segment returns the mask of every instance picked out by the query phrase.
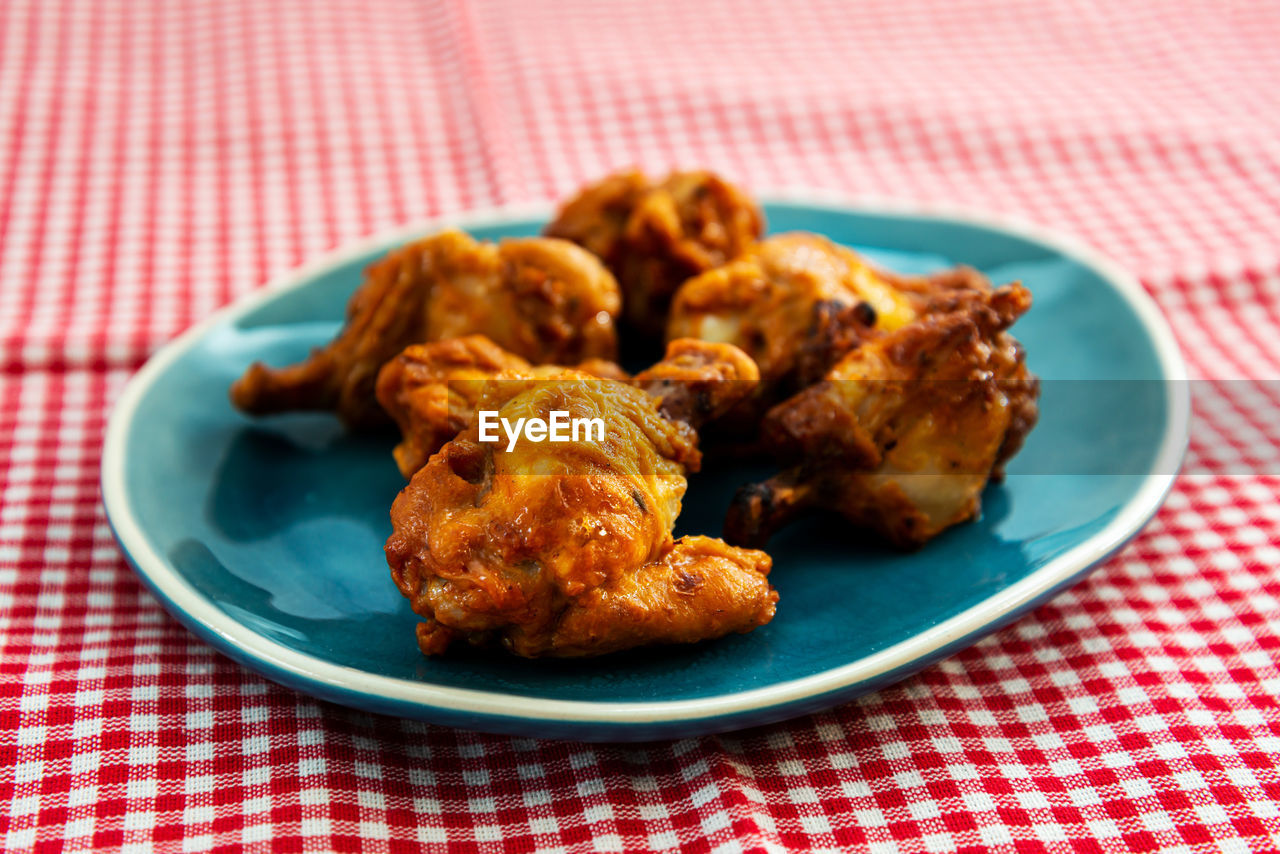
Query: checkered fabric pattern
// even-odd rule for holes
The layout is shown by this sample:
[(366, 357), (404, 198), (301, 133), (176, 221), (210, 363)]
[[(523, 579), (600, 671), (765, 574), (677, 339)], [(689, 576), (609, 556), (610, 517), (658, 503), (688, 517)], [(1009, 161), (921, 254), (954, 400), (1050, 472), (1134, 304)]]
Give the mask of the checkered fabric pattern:
[(4, 850), (411, 850), (436, 844), (483, 850), (984, 850), (1239, 851), (1272, 848), (1280, 834), (1280, 466), (1274, 440), (1280, 397), (1268, 384), (1206, 383), (1198, 397), (1189, 469), (1146, 532), (1086, 580), (1001, 633), (897, 686), (827, 713), (730, 735), (622, 748), (496, 737), (356, 713), (278, 688), (216, 654), (166, 615), (126, 566), (107, 529), (96, 486), (105, 419), (123, 384), (151, 353), (200, 317), (329, 248), (410, 219), (509, 202), (553, 199), (617, 166), (709, 166), (759, 192), (790, 186), (974, 208), (1024, 217), (1085, 239), (1139, 275), (1171, 321), (1195, 376), (1215, 380), (1280, 378), (1280, 5), (1244, 2), (909, 0), (700, 2), (300, 0), (181, 3), (158, 0), (4, 0), (0, 12), (0, 837)]

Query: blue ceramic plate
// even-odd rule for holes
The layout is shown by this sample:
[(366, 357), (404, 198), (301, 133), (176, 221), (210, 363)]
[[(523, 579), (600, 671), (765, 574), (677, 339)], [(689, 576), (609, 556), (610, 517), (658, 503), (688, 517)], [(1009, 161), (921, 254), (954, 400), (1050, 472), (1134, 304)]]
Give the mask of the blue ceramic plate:
[[(832, 518), (812, 518), (775, 538), (773, 581), (782, 596), (775, 620), (752, 633), (682, 648), (652, 649), (586, 661), (528, 661), (471, 649), (428, 662), (414, 645), (415, 616), (392, 584), (381, 550), (389, 530), (388, 509), (402, 482), (389, 452), (393, 438), (346, 436), (333, 418), (314, 414), (250, 420), (229, 407), (226, 388), (253, 360), (291, 363), (331, 337), (365, 265), (391, 247), (447, 223), (430, 223), (330, 256), (197, 326), (160, 352), (129, 384), (110, 421), (102, 467), (106, 512), (125, 554), (157, 598), (192, 631), (241, 664), (293, 689), (357, 708), (473, 729), (585, 740), (637, 740), (686, 736), (761, 724), (822, 709), (893, 682), (977, 640), (1073, 583), (1135, 534), (1154, 513), (1173, 480), (1186, 445), (1188, 407), (1183, 363), (1164, 320), (1133, 278), (1064, 240), (973, 217), (780, 201), (765, 205), (771, 229), (821, 232), (895, 269), (917, 273), (961, 262), (978, 267), (998, 282), (1021, 278), (1034, 294), (1035, 306), (1015, 329), (1044, 383), (1040, 422), (1002, 484), (988, 487), (982, 519), (948, 532), (916, 554), (887, 551)], [(717, 533), (733, 490), (757, 471), (710, 471), (692, 481), (678, 533)], [(461, 217), (448, 221), (484, 238), (536, 234), (546, 210)]]

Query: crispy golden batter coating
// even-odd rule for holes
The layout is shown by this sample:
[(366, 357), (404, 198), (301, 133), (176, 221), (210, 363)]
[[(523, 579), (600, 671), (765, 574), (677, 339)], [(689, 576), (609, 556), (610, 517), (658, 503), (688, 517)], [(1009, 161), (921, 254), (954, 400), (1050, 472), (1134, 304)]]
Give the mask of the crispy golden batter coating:
[(488, 380), (504, 370), (527, 371), (532, 367), (528, 361), (499, 347), (484, 336), (474, 335), (409, 346), (383, 366), (378, 375), (376, 394), (378, 402), (399, 426), (403, 438), (393, 451), (398, 466), (406, 478), (410, 477), (446, 442), (471, 423), (478, 400)]
[[(397, 585), (425, 621), (418, 629), (419, 646), (426, 655), (441, 654), (454, 640), (501, 645), (517, 655), (574, 657), (596, 655), (647, 644), (689, 642), (750, 630), (771, 620), (777, 596), (766, 580), (771, 561), (763, 552), (735, 548), (708, 537), (671, 538), (686, 485), (685, 473), (699, 466), (694, 427), (663, 415), (658, 400), (636, 386), (565, 369), (553, 378), (499, 373), (482, 391), (475, 408), (497, 411), (502, 418), (547, 418), (552, 411), (567, 411), (571, 418), (601, 418), (606, 426), (603, 439), (559, 443), (522, 441), (509, 451), (504, 443), (481, 442), (479, 423), (473, 423), (428, 460), (395, 501), (386, 555)], [(746, 383), (728, 382), (725, 386), (745, 391)]]
[[(526, 360), (499, 347), (483, 335), (472, 335), (410, 346), (384, 365), (379, 373), (376, 390), (377, 401), (399, 426), (403, 439), (392, 452), (402, 473), (408, 479), (446, 442), (470, 424), (487, 381), (501, 374), (507, 377), (554, 377), (564, 369), (554, 365), (533, 366)], [(613, 362), (591, 358), (579, 365), (578, 370), (598, 377), (626, 380), (627, 374)]]
[(772, 619), (778, 597), (765, 580), (771, 568), (771, 558), (762, 551), (738, 548), (710, 536), (687, 536), (675, 541), (659, 558), (630, 573), (618, 574), (609, 583), (591, 590), (565, 614), (551, 637), (551, 646), (559, 657), (582, 657), (658, 643), (690, 643), (754, 629)]
[(375, 399), (375, 379), (382, 366), (408, 345), (480, 333), (510, 352), (534, 362), (572, 363), (589, 358), (613, 358), (617, 352), (614, 320), (621, 308), (617, 282), (593, 255), (566, 241), (538, 238), (504, 240), (497, 244), (479, 243), (459, 231), (447, 231), (397, 249), (368, 269), (365, 282), (349, 300), (346, 326), (331, 343), (300, 364), (274, 370), (256, 362), (230, 389), (234, 405), (254, 415), (301, 409), (333, 410), (352, 428), (384, 423), (388, 418)]
[[(534, 366), (498, 347), (482, 335), (409, 346), (380, 370), (377, 387), (378, 401), (399, 425), (403, 438), (393, 452), (403, 476), (410, 478), (442, 445), (471, 423), (487, 379), (555, 379), (564, 368), (551, 365)], [(734, 383), (755, 383), (759, 377), (755, 364), (734, 346), (680, 339), (669, 344), (665, 359), (632, 380), (617, 364), (596, 358), (577, 365), (577, 370), (597, 377), (635, 383), (657, 399), (660, 411), (669, 418), (699, 424), (718, 416), (749, 393), (751, 389), (733, 388)]]
[(1001, 476), (1003, 464), (1016, 452), (1037, 418), (1038, 380), (1026, 370), (1023, 348), (1005, 330), (1030, 307), (1031, 293), (1016, 283), (985, 293), (967, 292), (942, 313), (927, 314), (893, 332), (873, 337), (845, 355), (822, 381), (771, 409), (763, 427), (766, 444), (799, 464), (765, 483), (746, 486), (737, 494), (726, 522), (726, 538), (742, 545), (762, 545), (776, 529), (807, 507), (834, 509), (858, 525), (872, 528), (900, 547), (917, 547), (952, 525), (974, 518), (980, 510), (980, 493), (990, 478)]
[(699, 426), (720, 417), (751, 394), (760, 378), (758, 366), (743, 352), (733, 345), (689, 339), (676, 339), (669, 343), (663, 360), (635, 376), (632, 382), (647, 392), (658, 401), (659, 409), (666, 417)]
[(760, 367), (761, 381), (753, 395), (706, 434), (708, 442), (724, 455), (751, 456), (764, 450), (758, 426), (767, 408), (788, 396), (821, 380), (841, 356), (877, 335), (898, 329), (924, 315), (955, 309), (958, 304), (990, 292), (990, 283), (978, 272), (963, 267), (926, 276), (907, 276), (880, 270), (853, 251), (817, 234), (797, 232), (773, 236), (754, 245), (741, 258), (686, 282), (674, 297), (667, 332), (669, 338), (688, 337), (732, 343), (745, 351)]
[(543, 233), (574, 241), (602, 258), (618, 279), (624, 295), (624, 319), (637, 330), (656, 335), (663, 331), (672, 294), (683, 281), (723, 264), (745, 251), (763, 232), (763, 216), (752, 200), (742, 191), (712, 173), (703, 171), (675, 172), (656, 184), (637, 171), (618, 172), (583, 190), (564, 205)]
[[(736, 344), (756, 362), (767, 385), (790, 378), (809, 354), (832, 347), (833, 323), (845, 321), (841, 330), (853, 334), (845, 343), (845, 350), (859, 343), (859, 332), (873, 328), (892, 331), (913, 320), (918, 313), (914, 298), (904, 291), (904, 285), (925, 289), (925, 283), (885, 274), (868, 264), (856, 253), (819, 235), (799, 232), (778, 235), (757, 243), (737, 260), (686, 282), (675, 295), (667, 328), (668, 339), (685, 337)], [(834, 353), (824, 370), (842, 353)]]
[(613, 262), (620, 258), (624, 250), (623, 239), (629, 219), (643, 196), (652, 189), (652, 182), (639, 170), (627, 170), (614, 173), (595, 183), (584, 187), (574, 196), (560, 206), (556, 216), (543, 230), (546, 236), (570, 240), (585, 248), (603, 260), (617, 274)]

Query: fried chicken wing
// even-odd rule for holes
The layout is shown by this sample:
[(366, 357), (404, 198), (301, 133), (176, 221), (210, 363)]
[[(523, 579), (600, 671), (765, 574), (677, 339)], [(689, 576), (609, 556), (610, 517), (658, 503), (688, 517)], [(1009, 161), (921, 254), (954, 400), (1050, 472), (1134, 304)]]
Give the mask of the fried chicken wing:
[(755, 244), (737, 260), (687, 281), (675, 295), (667, 328), (668, 339), (683, 337), (733, 343), (757, 362), (766, 385), (791, 378), (802, 368), (817, 375), (806, 378), (815, 382), (836, 359), (858, 344), (869, 330), (894, 331), (927, 312), (940, 310), (951, 294), (990, 289), (979, 273), (963, 269), (929, 277), (907, 277), (880, 271), (851, 250), (816, 234), (798, 232), (778, 235)]
[(1016, 283), (983, 293), (956, 294), (948, 310), (926, 315), (893, 331), (871, 338), (846, 354), (823, 380), (771, 409), (764, 422), (765, 443), (798, 464), (764, 483), (748, 485), (737, 493), (726, 522), (726, 538), (741, 545), (762, 546), (774, 531), (806, 508), (826, 507), (904, 547), (917, 547), (948, 527), (975, 517), (980, 509), (980, 493), (991, 477), (1001, 478), (1004, 464), (1018, 449), (1037, 418), (1038, 380), (1028, 372), (1021, 345), (1006, 331), (1030, 306), (1030, 292)]
[(755, 203), (740, 190), (709, 171), (674, 172), (661, 182), (652, 182), (639, 171), (618, 172), (586, 188), (566, 203), (543, 233), (576, 242), (600, 257), (619, 280), (624, 296), (624, 319), (635, 329), (659, 336), (663, 331), (672, 294), (687, 279), (724, 264), (747, 249), (763, 232), (763, 217)]
[[(573, 657), (596, 655), (647, 644), (691, 642), (750, 630), (771, 620), (777, 596), (766, 580), (771, 564), (767, 554), (704, 537), (671, 537), (686, 486), (685, 473), (699, 466), (695, 427), (664, 415), (664, 411), (693, 412), (706, 407), (680, 402), (681, 390), (672, 384), (660, 400), (636, 385), (564, 369), (553, 378), (501, 371), (485, 384), (475, 406), (513, 422), (566, 411), (571, 419), (601, 419), (604, 434), (563, 443), (520, 441), (513, 446), (485, 441), (477, 419), (427, 461), (395, 500), (386, 554), (397, 586), (425, 621), (418, 629), (419, 646), (427, 656), (442, 653), (457, 639), (479, 645), (498, 644), (517, 655)], [(725, 378), (725, 393), (697, 392), (713, 400), (710, 409), (732, 405), (731, 395), (745, 393), (755, 366), (736, 353), (729, 368), (708, 355), (699, 378), (715, 373)], [(673, 355), (689, 371), (697, 341)]]
[[(555, 379), (564, 369), (553, 365), (534, 366), (494, 344), (482, 335), (409, 346), (380, 370), (377, 387), (377, 400), (399, 425), (403, 438), (393, 452), (403, 476), (410, 478), (442, 445), (470, 424), (487, 381), (500, 375), (506, 379), (529, 378)], [(756, 383), (759, 370), (737, 347), (680, 339), (668, 345), (666, 359), (631, 380), (617, 364), (596, 358), (577, 365), (577, 370), (597, 377), (633, 382), (658, 399), (660, 411), (669, 418), (699, 424), (719, 416), (751, 390), (732, 388), (732, 383)]]
[(754, 245), (739, 259), (685, 282), (674, 298), (668, 326), (668, 338), (687, 337), (732, 343), (745, 351), (760, 367), (762, 380), (754, 394), (708, 434), (708, 441), (722, 453), (751, 456), (763, 450), (758, 425), (769, 407), (797, 391), (818, 382), (839, 359), (863, 341), (900, 328), (921, 316), (954, 309), (956, 303), (990, 292), (990, 284), (980, 273), (963, 267), (927, 276), (904, 276), (876, 268), (853, 251), (817, 234), (797, 232), (773, 236)]
[[(555, 377), (564, 369), (554, 365), (533, 366), (526, 360), (501, 348), (483, 335), (472, 335), (410, 346), (384, 365), (378, 375), (376, 394), (378, 402), (399, 426), (403, 438), (393, 451), (398, 467), (407, 480), (442, 446), (470, 424), (487, 382), (500, 374), (510, 377)], [(626, 380), (627, 374), (613, 362), (600, 359), (590, 359), (577, 366), (578, 370), (598, 377)]]
[(365, 283), (354, 293), (348, 305), (346, 326), (328, 346), (317, 350), (303, 363), (275, 370), (257, 362), (230, 388), (233, 404), (251, 415), (301, 409), (334, 410), (348, 426), (357, 428), (386, 422), (387, 416), (375, 400), (375, 381), (380, 368), (408, 345), (480, 333), (507, 350), (533, 362), (571, 363), (594, 357), (609, 359), (616, 355), (615, 319), (620, 309), (620, 294), (615, 279), (592, 254), (567, 241), (544, 238), (509, 239), (496, 244), (478, 242), (460, 231), (446, 231), (395, 250), (367, 270)]
[(753, 392), (759, 380), (759, 368), (744, 352), (732, 345), (688, 339), (677, 339), (667, 344), (666, 355), (662, 361), (635, 376), (631, 381), (657, 400), (659, 409), (667, 418), (692, 424), (702, 425), (721, 417)]

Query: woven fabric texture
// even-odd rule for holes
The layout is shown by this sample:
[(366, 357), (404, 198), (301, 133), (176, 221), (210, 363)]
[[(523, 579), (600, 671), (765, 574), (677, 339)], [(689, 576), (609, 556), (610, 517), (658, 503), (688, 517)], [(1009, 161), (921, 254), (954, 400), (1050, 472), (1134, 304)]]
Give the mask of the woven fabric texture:
[(904, 0), (727, 2), (240, 0), (210, 3), (8, 0), (0, 5), (0, 844), (6, 850), (410, 850), (449, 842), (461, 850), (796, 850), (1239, 851), (1271, 848), (1280, 832), (1280, 459), (1274, 440), (1280, 397), (1268, 384), (1199, 383), (1188, 469), (1147, 531), (1083, 582), (1005, 630), (903, 683), (827, 713), (729, 735), (621, 748), (490, 736), (353, 712), (276, 687), (215, 653), (166, 614), (128, 568), (105, 523), (97, 483), (106, 415), (125, 382), (152, 352), (200, 318), (322, 251), (412, 219), (513, 202), (551, 200), (616, 167), (712, 167), (755, 192), (794, 187), (1016, 215), (1088, 241), (1138, 276), (1172, 323), (1194, 376), (1208, 380), (1280, 378), (1280, 5), (1242, 2)]

